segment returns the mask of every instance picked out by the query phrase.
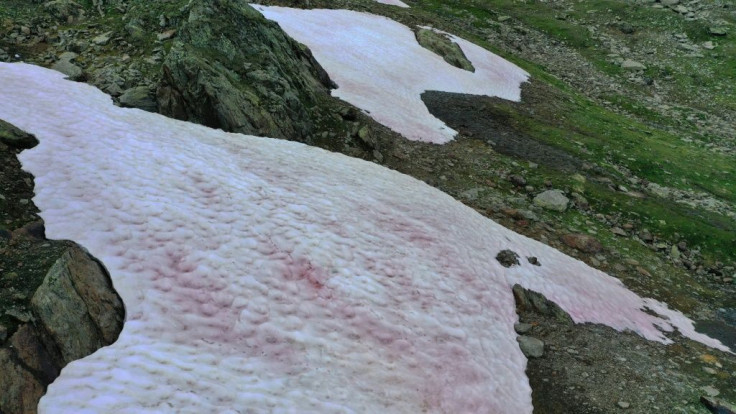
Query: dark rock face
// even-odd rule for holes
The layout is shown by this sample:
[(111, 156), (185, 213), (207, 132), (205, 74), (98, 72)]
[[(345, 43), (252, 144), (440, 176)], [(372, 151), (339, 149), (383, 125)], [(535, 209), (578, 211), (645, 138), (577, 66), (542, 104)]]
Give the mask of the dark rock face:
[(311, 108), (315, 106), (318, 94), (327, 92), (332, 84), (326, 72), (321, 68), (307, 48), (287, 36), (276, 23), (269, 21), (246, 3), (230, 0), (194, 0), (185, 10), (184, 24), (180, 27), (162, 67), (163, 75), (157, 93), (159, 111), (164, 115), (195, 122), (227, 131), (294, 139), (304, 139), (313, 129)]
[(519, 255), (511, 250), (502, 250), (497, 254), (496, 259), (501, 265), (508, 268), (516, 265), (516, 266), (520, 265), (519, 260)]
[(474, 73), (475, 69), (472, 64), (463, 53), (462, 49), (445, 34), (438, 33), (431, 29), (419, 28), (415, 35), (417, 40), (420, 45), (442, 57), (448, 63), (454, 66)]
[(62, 368), (71, 361), (84, 357), (116, 340), (123, 325), (124, 307), (103, 268), (78, 246), (70, 245), (51, 267), (30, 301), (30, 313), (16, 313), (20, 320), (16, 330), (8, 340), (0, 344), (0, 388), (4, 390), (0, 395), (0, 411), (7, 414), (35, 412), (38, 401), (49, 384), (58, 376)]
[(16, 155), (21, 149), (33, 147), (37, 142), (35, 138), (10, 124), (0, 121), (0, 208), (0, 348), (0, 413), (7, 414), (36, 412), (36, 407), (47, 386), (56, 378), (63, 367), (71, 361), (88, 355), (100, 348), (115, 341), (123, 326), (124, 308), (104, 268), (73, 242), (46, 240), (44, 226), (31, 199), (33, 192), (33, 177), (22, 171)]
[(22, 131), (10, 124), (0, 120), (0, 142), (1, 142), (10, 147), (17, 149), (25, 149), (34, 147), (38, 142), (36, 138), (32, 135)]

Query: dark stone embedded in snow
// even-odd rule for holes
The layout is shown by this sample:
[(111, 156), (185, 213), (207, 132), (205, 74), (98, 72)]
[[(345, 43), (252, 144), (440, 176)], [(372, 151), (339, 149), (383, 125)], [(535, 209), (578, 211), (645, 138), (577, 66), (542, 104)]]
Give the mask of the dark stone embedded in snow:
[(536, 266), (541, 266), (541, 264), (537, 258), (538, 257), (527, 257), (528, 262), (533, 265)]
[(513, 286), (513, 292), (517, 307), (517, 309), (535, 311), (543, 315), (552, 316), (559, 321), (568, 324), (572, 324), (572, 318), (556, 304), (546, 299), (544, 295), (524, 288), (519, 284)]
[(300, 140), (308, 137), (314, 130), (313, 109), (316, 105), (318, 95), (327, 93), (334, 84), (306, 47), (288, 37), (276, 23), (265, 18), (247, 3), (230, 0), (194, 0), (181, 9), (182, 15), (176, 18), (185, 22), (179, 27), (171, 48), (164, 61), (162, 78), (157, 91), (159, 110), (162, 114), (231, 132)]
[(1, 142), (13, 148), (20, 149), (26, 149), (31, 148), (37, 145), (38, 141), (34, 135), (27, 133), (4, 121), (0, 120), (0, 142)]
[(444, 59), (448, 63), (454, 66), (472, 72), (476, 70), (464, 54), (461, 48), (446, 35), (435, 31), (431, 29), (419, 28), (416, 32), (416, 39), (421, 46), (435, 53)]
[(502, 265), (507, 268), (516, 265), (520, 265), (519, 258), (518, 254), (510, 250), (502, 250), (497, 254), (496, 259)]

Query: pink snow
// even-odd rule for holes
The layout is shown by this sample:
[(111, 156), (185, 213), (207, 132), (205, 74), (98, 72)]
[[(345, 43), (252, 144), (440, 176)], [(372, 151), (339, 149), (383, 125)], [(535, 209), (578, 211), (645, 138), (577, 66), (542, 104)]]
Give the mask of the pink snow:
[(450, 36), (461, 48), (476, 69), (474, 73), (447, 64), (441, 57), (419, 45), (414, 34), (408, 27), (382, 16), (345, 10), (314, 9), (310, 10), (252, 5), (267, 18), (278, 22), (285, 32), (310, 48), (314, 55), (338, 86), (332, 94), (364, 110), (376, 120), (409, 139), (440, 144), (451, 141), (457, 133), (430, 113), (420, 98), (423, 92), (431, 90), (492, 96), (516, 101), (520, 100), (520, 85), (528, 79), (528, 74), (517, 66), (474, 44), (455, 36)]
[[(127, 320), (118, 342), (66, 367), (38, 406), (41, 413), (235, 412), (244, 407), (256, 412), (336, 412), (457, 413), (532, 412), (530, 389), (513, 327), (517, 319), (511, 287), (515, 282), (546, 295), (570, 313), (575, 322), (603, 323), (618, 330), (632, 330), (649, 339), (669, 344), (663, 332), (679, 329), (682, 334), (724, 351), (720, 342), (694, 332), (690, 319), (659, 302), (640, 298), (615, 279), (549, 247), (506, 229), (443, 193), (415, 179), (376, 165), (289, 141), (231, 134), (133, 109), (115, 108), (108, 96), (88, 85), (64, 80), (62, 74), (30, 65), (0, 63), (0, 118), (36, 135), (41, 144), (20, 156), (24, 168), (35, 176), (36, 197), (50, 239), (74, 239), (105, 264), (127, 308)], [(521, 265), (506, 270), (494, 258), (501, 249), (512, 249), (522, 256)], [(542, 266), (528, 264), (525, 256), (537, 256)], [(663, 316), (658, 317), (641, 310), (646, 307)]]
[(373, 0), (379, 3), (396, 6), (404, 8), (409, 8), (410, 6), (399, 0)]

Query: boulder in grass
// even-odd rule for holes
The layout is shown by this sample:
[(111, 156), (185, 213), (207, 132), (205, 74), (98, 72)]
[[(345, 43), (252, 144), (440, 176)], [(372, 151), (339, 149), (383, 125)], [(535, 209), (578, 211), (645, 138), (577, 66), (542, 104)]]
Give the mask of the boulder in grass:
[(534, 205), (535, 205), (548, 210), (563, 212), (568, 208), (569, 200), (561, 190), (547, 190), (537, 195), (533, 200)]

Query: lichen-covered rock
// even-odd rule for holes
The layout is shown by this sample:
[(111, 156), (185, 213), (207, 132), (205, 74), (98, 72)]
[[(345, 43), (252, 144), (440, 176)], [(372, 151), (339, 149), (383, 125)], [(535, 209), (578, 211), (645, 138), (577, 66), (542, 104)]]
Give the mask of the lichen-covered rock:
[(229, 131), (283, 138), (299, 139), (308, 136), (313, 128), (310, 110), (316, 103), (316, 94), (326, 93), (331, 83), (327, 74), (318, 64), (308, 49), (287, 36), (276, 23), (267, 20), (258, 12), (246, 3), (227, 0), (194, 0), (184, 10), (185, 22), (178, 30), (171, 49), (163, 64), (163, 76), (157, 92), (159, 111), (166, 115)]
[[(46, 388), (59, 374), (62, 368), (70, 362), (88, 355), (100, 348), (115, 341), (122, 328), (124, 308), (103, 268), (81, 249), (67, 242), (45, 242), (49, 244), (65, 243), (70, 245), (52, 265), (30, 301), (31, 312), (17, 310), (19, 305), (15, 303), (12, 309), (6, 309), (9, 304), (2, 300), (0, 315), (28, 315), (22, 318), (14, 317), (20, 324), (12, 324), (9, 338), (0, 338), (0, 395), (0, 412), (5, 414), (24, 413), (34, 413), (39, 400)], [(33, 275), (25, 275), (31, 280)]]
[(569, 200), (562, 191), (558, 190), (548, 190), (539, 194), (533, 199), (533, 203), (538, 206), (545, 209), (555, 211), (564, 212), (567, 208)]
[(54, 265), (49, 271), (43, 283), (36, 292), (31, 301), (35, 315), (40, 323), (58, 347), (65, 364), (90, 354), (101, 347), (113, 342), (122, 328), (122, 302), (112, 288), (111, 281), (99, 264), (83, 251), (77, 248), (72, 248), (67, 251)]
[(149, 92), (149, 88), (145, 86), (138, 86), (125, 90), (119, 99), (120, 104), (125, 107), (137, 108), (151, 112), (156, 112), (157, 108), (157, 104), (156, 102)]
[(419, 28), (416, 32), (416, 36), (417, 40), (420, 45), (442, 57), (446, 62), (454, 66), (472, 72), (476, 71), (472, 64), (467, 58), (458, 44), (452, 41), (446, 34), (437, 32), (428, 28)]

